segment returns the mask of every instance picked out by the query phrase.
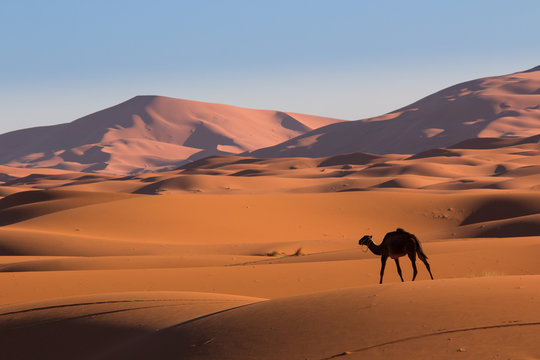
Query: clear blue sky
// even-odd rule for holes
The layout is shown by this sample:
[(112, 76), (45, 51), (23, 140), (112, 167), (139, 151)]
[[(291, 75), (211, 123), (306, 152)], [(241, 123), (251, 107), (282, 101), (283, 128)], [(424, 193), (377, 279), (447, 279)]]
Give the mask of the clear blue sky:
[(180, 1), (68, 0), (62, 1), (0, 0), (0, 133), (21, 128), (66, 122), (120, 102), (139, 94), (153, 94), (256, 108), (285, 110), (352, 119), (357, 119), (386, 113), (450, 85), (475, 78), (524, 70), (540, 64), (540, 2), (536, 0), (490, 1), (479, 0), (429, 1), (410, 0), (260, 1)]

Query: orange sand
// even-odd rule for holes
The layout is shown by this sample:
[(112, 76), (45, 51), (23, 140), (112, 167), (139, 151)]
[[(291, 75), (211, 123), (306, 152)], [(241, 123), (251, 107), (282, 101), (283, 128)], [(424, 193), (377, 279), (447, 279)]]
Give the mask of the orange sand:
[[(540, 194), (535, 189), (534, 155), (513, 144), (488, 153), (481, 149), (451, 149), (460, 155), (449, 158), (391, 156), (373, 157), (359, 154), (345, 157), (351, 168), (343, 169), (343, 158), (260, 160), (236, 157), (211, 158), (176, 171), (123, 178), (46, 170), (39, 176), (4, 167), (2, 171), (15, 177), (2, 185), (4, 198), (0, 198), (0, 334), (0, 345), (7, 358), (114, 358), (259, 359), (310, 358), (321, 359), (343, 354), (344, 358), (421, 358), (479, 358), (503, 356), (527, 359), (540, 356), (538, 314), (540, 279)], [(421, 262), (417, 281), (411, 284), (412, 270), (406, 257), (401, 261), (406, 283), (400, 283), (393, 263), (388, 263), (383, 285), (378, 285), (380, 260), (356, 244), (363, 234), (373, 234), (375, 242), (398, 226), (418, 235), (431, 264), (435, 280), (431, 281)], [(476, 185), (420, 187), (422, 178), (432, 185), (458, 181), (468, 165), (466, 176)], [(510, 186), (478, 187), (478, 183), (502, 181)], [(356, 191), (343, 191), (339, 184), (356, 182)], [(391, 179), (398, 185), (392, 187), (368, 185)], [(484, 164), (466, 165), (481, 156)], [(503, 165), (494, 176), (495, 162)], [(30, 340), (35, 346), (23, 346)]]

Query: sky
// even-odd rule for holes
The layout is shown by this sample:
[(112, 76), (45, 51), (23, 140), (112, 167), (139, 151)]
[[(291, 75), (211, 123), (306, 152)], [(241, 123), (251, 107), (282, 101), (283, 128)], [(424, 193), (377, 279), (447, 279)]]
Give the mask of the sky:
[(387, 113), (451, 85), (476, 78), (517, 72), (540, 65), (540, 3), (536, 0), (465, 0), (443, 1), (399, 0), (249, 1), (79, 0), (62, 1), (0, 0), (0, 133), (31, 127), (64, 123), (124, 101), (137, 95), (159, 95), (254, 108), (298, 112), (354, 120)]

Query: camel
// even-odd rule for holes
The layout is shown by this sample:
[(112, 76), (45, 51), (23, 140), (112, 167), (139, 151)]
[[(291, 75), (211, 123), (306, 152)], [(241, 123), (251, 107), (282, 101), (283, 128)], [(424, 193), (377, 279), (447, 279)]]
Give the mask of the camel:
[(372, 235), (364, 235), (359, 241), (359, 245), (366, 245), (373, 254), (381, 256), (380, 284), (382, 284), (385, 267), (388, 256), (395, 260), (397, 270), (402, 282), (404, 282), (399, 261), (399, 257), (408, 255), (412, 263), (413, 271), (413, 276), (412, 281), (414, 281), (417, 275), (416, 258), (416, 254), (418, 254), (419, 259), (424, 263), (433, 281), (433, 277), (427, 260), (428, 258), (423, 251), (419, 241), (416, 236), (398, 227), (396, 231), (387, 233), (380, 245), (376, 245), (372, 240)]

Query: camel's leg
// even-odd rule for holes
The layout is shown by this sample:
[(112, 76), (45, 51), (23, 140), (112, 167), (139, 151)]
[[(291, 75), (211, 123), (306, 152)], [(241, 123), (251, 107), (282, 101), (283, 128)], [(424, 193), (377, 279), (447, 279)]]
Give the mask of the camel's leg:
[(429, 263), (428, 262), (426, 259), (423, 259), (421, 258), (422, 261), (425, 265), (429, 273), (432, 280), (434, 279), (431, 272)]
[(408, 255), (411, 261), (413, 269), (413, 276), (412, 281), (414, 281), (417, 275), (418, 270), (417, 272), (416, 259), (416, 252), (412, 252), (408, 254)]
[(397, 258), (395, 259), (394, 259), (396, 264), (397, 270), (402, 282), (404, 282), (402, 275), (402, 271), (400, 266), (399, 259)]
[(381, 256), (381, 265), (380, 276), (380, 280), (379, 284), (382, 284), (384, 272), (385, 267), (387, 259), (387, 256), (383, 256), (385, 255)]

